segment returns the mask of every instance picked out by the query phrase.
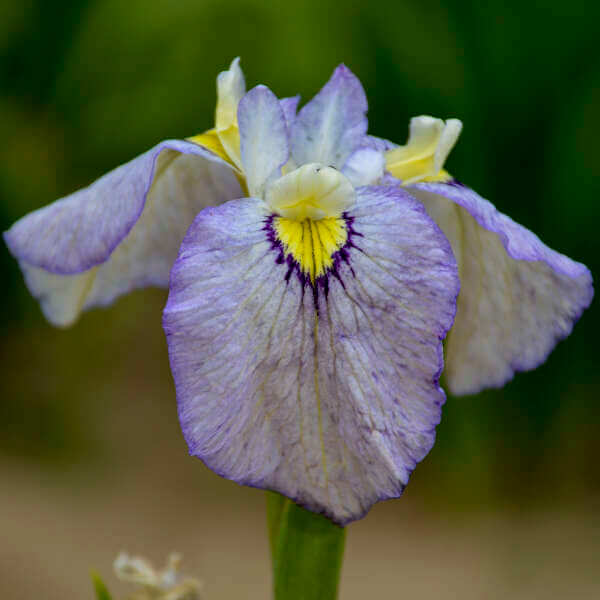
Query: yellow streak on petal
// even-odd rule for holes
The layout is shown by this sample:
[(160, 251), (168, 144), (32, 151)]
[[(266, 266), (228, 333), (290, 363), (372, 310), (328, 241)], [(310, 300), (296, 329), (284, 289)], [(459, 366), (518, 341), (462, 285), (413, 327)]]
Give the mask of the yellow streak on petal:
[(419, 182), (446, 182), (453, 178), (446, 170), (442, 169), (434, 174), (433, 165), (433, 156), (425, 158), (413, 159), (408, 159), (402, 162), (395, 162), (394, 155), (388, 156), (397, 149), (394, 149), (386, 155), (387, 170), (395, 177), (402, 180), (402, 184), (409, 184)]
[(407, 156), (406, 148), (400, 147), (389, 151), (386, 155), (386, 165), (387, 169), (391, 174), (404, 182), (410, 182), (421, 179), (428, 174), (432, 173), (433, 169), (433, 151), (429, 156), (423, 157), (418, 156), (414, 157)]
[(315, 255), (311, 232), (310, 221), (307, 219), (302, 222), (302, 255), (303, 259), (307, 265), (312, 280), (314, 281), (314, 275), (316, 270), (314, 256)]
[[(322, 247), (322, 245), (318, 231), (317, 221), (309, 220), (308, 221), (310, 225), (311, 235), (312, 248), (318, 248)], [(325, 273), (324, 264), (324, 259), (323, 252), (313, 252), (314, 262), (314, 267), (315, 273)]]
[(446, 170), (442, 169), (435, 175), (425, 177), (420, 181), (429, 182), (444, 182), (451, 181), (453, 178)]
[[(240, 184), (245, 195), (248, 195), (246, 180), (244, 174), (239, 170), (235, 161), (231, 158), (221, 142), (220, 134), (217, 134), (216, 129), (211, 129), (186, 139), (203, 147), (214, 153), (216, 155), (230, 164), (234, 167), (236, 176)], [(239, 132), (237, 136), (238, 148), (239, 152)], [(235, 128), (237, 132), (237, 126)]]
[(243, 170), (241, 158), (240, 137), (237, 121), (227, 128), (216, 130), (216, 132), (223, 147), (226, 151), (229, 157), (230, 162), (236, 166), (241, 171)]
[(325, 274), (333, 264), (333, 255), (347, 242), (348, 234), (344, 218), (330, 217), (318, 220), (306, 219), (302, 221), (298, 221), (281, 217), (275, 217), (273, 224), (276, 235), (283, 245), (285, 256), (291, 255), (298, 264), (303, 273), (310, 277), (313, 283), (319, 277)]
[(189, 141), (204, 147), (232, 165), (234, 164), (225, 150), (215, 129), (211, 129), (186, 139)]
[(217, 103), (215, 113), (215, 132), (230, 159), (241, 172), (242, 169), (240, 146), (240, 138), (237, 120), (237, 112), (239, 103), (245, 93), (245, 84), (244, 77), (239, 64), (239, 57), (232, 61), (229, 69), (220, 73), (217, 79)]

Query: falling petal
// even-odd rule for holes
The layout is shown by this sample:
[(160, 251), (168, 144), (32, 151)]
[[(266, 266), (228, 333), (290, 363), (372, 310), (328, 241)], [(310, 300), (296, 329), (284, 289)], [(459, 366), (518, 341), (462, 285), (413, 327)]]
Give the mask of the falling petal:
[(122, 294), (139, 287), (168, 285), (169, 272), (184, 234), (200, 209), (243, 195), (231, 165), (197, 144), (174, 140), (161, 143), (142, 155), (110, 172), (89, 186), (23, 217), (4, 235), (5, 241), (20, 265), (31, 293), (40, 300), (45, 314), (53, 324), (70, 325), (84, 308), (108, 304)]
[(180, 420), (190, 451), (216, 472), (240, 483), (279, 491), (313, 511), (322, 512), (341, 525), (363, 516), (375, 501), (400, 495), (414, 466), (431, 448), (445, 395), (437, 383), (442, 367), (441, 341), (453, 320), (458, 283), (456, 267), (447, 241), (419, 204), (400, 189), (371, 187), (358, 189), (358, 204), (342, 217), (312, 221), (290, 233), (297, 222), (284, 223), (254, 199), (237, 200), (202, 212), (187, 233), (171, 275), (171, 290), (163, 318), (176, 387)]
[(487, 387), (500, 387), (512, 378), (515, 372), (533, 369), (543, 363), (558, 341), (569, 335), (574, 324), (589, 305), (593, 295), (591, 274), (586, 267), (548, 248), (531, 232), (496, 210), (494, 206), (467, 187), (454, 183), (422, 183), (406, 188), (423, 202), (430, 215), (443, 230), (450, 241), (459, 266), (461, 285), (456, 321), (447, 340), (445, 376), (450, 391), (455, 394), (475, 393)]

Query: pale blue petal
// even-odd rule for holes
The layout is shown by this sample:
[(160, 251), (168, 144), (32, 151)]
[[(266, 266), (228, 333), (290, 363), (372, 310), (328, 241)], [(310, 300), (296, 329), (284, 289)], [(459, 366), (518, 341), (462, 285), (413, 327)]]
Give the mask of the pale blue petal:
[(241, 157), (249, 192), (253, 196), (261, 197), (263, 194), (265, 182), (286, 163), (289, 157), (289, 148), (288, 135), (284, 113), (276, 96), (266, 86), (257, 86), (248, 92), (240, 102), (238, 110), (238, 117), (241, 145)]
[(372, 147), (380, 151), (385, 152), (393, 149), (399, 146), (398, 145), (386, 139), (373, 136), (368, 136), (369, 144)]
[(360, 82), (346, 66), (339, 65), (329, 81), (316, 96), (301, 109), (292, 127), (292, 156), (296, 165), (315, 162), (341, 169), (349, 155), (366, 142), (367, 120), (366, 116), (367, 102), (365, 94)]
[(180, 420), (190, 451), (218, 473), (245, 485), (277, 490), (313, 511), (324, 513), (341, 525), (363, 516), (375, 501), (400, 496), (414, 466), (431, 448), (445, 395), (437, 383), (442, 367), (442, 341), (453, 320), (459, 280), (449, 244), (419, 203), (398, 188), (359, 188), (357, 206), (344, 217), (350, 233), (347, 243), (336, 255), (332, 269), (312, 286), (291, 261), (285, 259), (265, 206), (249, 198), (202, 211), (189, 230), (171, 274), (170, 294), (163, 318), (176, 387)]
[(378, 184), (381, 180), (384, 174), (385, 168), (385, 158), (382, 152), (369, 147), (363, 147), (353, 152), (346, 161), (341, 171), (350, 181), (356, 187)]
[(198, 212), (208, 205), (217, 204), (241, 195), (241, 188), (230, 165), (196, 144), (174, 140), (163, 142), (144, 154), (110, 172), (91, 185), (24, 217), (4, 234), (8, 247), (19, 262), (32, 295), (40, 300), (44, 313), (53, 324), (65, 326), (72, 323), (84, 308), (108, 304), (118, 296), (132, 289), (152, 285), (167, 287), (170, 270), (185, 232)]
[(496, 210), (494, 206), (470, 189), (458, 183), (421, 183), (409, 186), (408, 190), (421, 200), (430, 214), (447, 235), (459, 265), (461, 289), (456, 320), (447, 342), (446, 381), (451, 392), (455, 394), (475, 393), (487, 387), (500, 387), (512, 378), (515, 372), (533, 369), (543, 363), (558, 341), (569, 335), (574, 325), (593, 298), (592, 276), (585, 266), (545, 246), (536, 235)]
[(287, 126), (288, 132), (291, 131), (291, 127), (296, 117), (297, 112), (297, 108), (301, 98), (300, 95), (280, 99), (280, 105), (283, 111)]

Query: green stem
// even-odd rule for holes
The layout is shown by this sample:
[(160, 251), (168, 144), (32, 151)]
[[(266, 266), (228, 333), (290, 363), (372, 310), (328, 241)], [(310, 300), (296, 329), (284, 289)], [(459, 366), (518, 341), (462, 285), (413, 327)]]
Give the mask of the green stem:
[(267, 511), (270, 543), (273, 566), (274, 594), (275, 600), (335, 600), (337, 596), (345, 539), (345, 530), (324, 517), (306, 510), (280, 495), (269, 492), (267, 500)]

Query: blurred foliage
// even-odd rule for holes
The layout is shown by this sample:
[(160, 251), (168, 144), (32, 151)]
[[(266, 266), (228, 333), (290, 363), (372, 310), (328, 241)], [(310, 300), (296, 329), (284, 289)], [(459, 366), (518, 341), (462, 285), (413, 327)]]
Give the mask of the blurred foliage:
[[(324, 0), (282, 4), (248, 0), (182, 0), (178, 2), (98, 0), (5, 0), (0, 25), (0, 126), (4, 143), (0, 149), (0, 224), (4, 230), (21, 215), (79, 187), (165, 138), (182, 138), (212, 125), (216, 74), (239, 54), (250, 86), (263, 81), (282, 97), (300, 92), (305, 101), (315, 93), (338, 63), (343, 61), (361, 78), (369, 98), (371, 132), (401, 142), (406, 138), (408, 118), (418, 114), (462, 118), (465, 130), (449, 161), (449, 170), (495, 203), (497, 207), (536, 232), (546, 243), (598, 271), (600, 256), (596, 227), (600, 217), (597, 140), (600, 133), (600, 63), (596, 45), (600, 6), (584, 0), (537, 2), (494, 0), (485, 3), (426, 0), (350, 4)], [(600, 490), (600, 475), (595, 461), (600, 449), (600, 371), (595, 351), (599, 313), (592, 307), (540, 370), (519, 376), (505, 388), (475, 397), (448, 399), (434, 452), (414, 474), (425, 497), (462, 506), (494, 501), (519, 502)], [(95, 415), (122, 402), (143, 402), (135, 388), (141, 378), (170, 377), (159, 324), (163, 292), (139, 292), (108, 310), (88, 314), (68, 333), (49, 328), (23, 286), (18, 268), (6, 252), (0, 252), (3, 286), (0, 301), (2, 330), (1, 362), (0, 449), (7, 454), (63, 464), (101, 453), (104, 433), (95, 424)], [(132, 385), (127, 391), (115, 388), (116, 374), (126, 371)], [(157, 400), (172, 408), (175, 395), (167, 392)]]
[(112, 597), (109, 592), (107, 587), (103, 581), (98, 573), (92, 571), (91, 576), (92, 582), (96, 596), (96, 600), (112, 600)]

